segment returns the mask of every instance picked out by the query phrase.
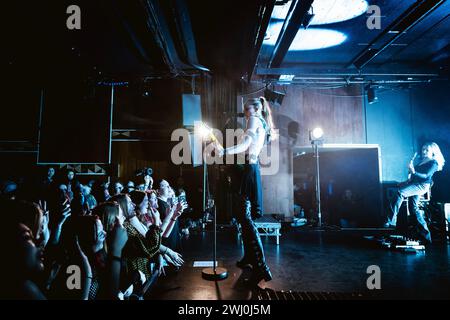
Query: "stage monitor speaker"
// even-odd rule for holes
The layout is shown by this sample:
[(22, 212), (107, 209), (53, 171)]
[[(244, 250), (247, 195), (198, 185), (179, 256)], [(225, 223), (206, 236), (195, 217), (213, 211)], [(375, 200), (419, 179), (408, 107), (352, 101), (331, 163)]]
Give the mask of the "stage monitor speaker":
[(182, 94), (182, 101), (183, 127), (194, 127), (196, 121), (202, 121), (201, 104), (201, 95), (186, 94)]
[(194, 130), (195, 124), (202, 121), (201, 104), (201, 95), (186, 94), (182, 94), (182, 103), (183, 125), (184, 127), (192, 129), (189, 136), (189, 142), (191, 150), (191, 160), (194, 167), (200, 166), (202, 163), (202, 145), (201, 140), (195, 134)]
[[(324, 224), (338, 225), (348, 221), (348, 225), (359, 227), (379, 227), (382, 223), (382, 193), (380, 177), (379, 147), (363, 147), (348, 145), (348, 147), (320, 147), (320, 175), (322, 211)], [(294, 174), (296, 182), (303, 188), (297, 197), (302, 207), (311, 211), (315, 216), (315, 188), (314, 184), (315, 178), (315, 159), (310, 149), (306, 147), (295, 151), (300, 155), (294, 158)]]

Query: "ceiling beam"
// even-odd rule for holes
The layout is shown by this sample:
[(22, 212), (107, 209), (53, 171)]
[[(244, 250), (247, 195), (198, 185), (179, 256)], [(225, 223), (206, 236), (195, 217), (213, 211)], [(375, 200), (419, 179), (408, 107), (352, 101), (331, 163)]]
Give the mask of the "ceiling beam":
[(265, 36), (275, 4), (275, 0), (266, 0), (259, 6), (258, 19), (258, 23), (255, 32), (255, 41), (253, 45), (252, 51), (249, 63), (249, 69), (247, 73), (247, 80), (249, 83), (257, 66), (257, 63)]
[(357, 68), (360, 69), (366, 66), (371, 61), (403, 35), (406, 32), (413, 27), (442, 4), (446, 0), (418, 0), (411, 6), (384, 30), (365, 48), (354, 58), (348, 66), (349, 67), (353, 65)]
[(301, 26), (305, 16), (314, 1), (315, 0), (293, 0), (286, 18), (284, 22), (281, 30), (275, 45), (271, 56), (267, 65), (268, 68), (275, 68), (280, 66), (291, 45), (292, 42), (297, 34), (299, 29)]
[(425, 60), (428, 61), (432, 63), (440, 63), (442, 62), (450, 59), (450, 44), (447, 45), (438, 51), (434, 53)]
[(209, 72), (210, 70), (199, 63), (197, 55), (197, 52), (194, 34), (192, 28), (191, 21), (187, 6), (185, 0), (175, 0), (175, 21), (177, 28), (178, 34), (180, 38), (180, 42), (184, 56), (185, 61), (189, 64), (194, 68), (202, 71)]
[(323, 76), (346, 76), (350, 77), (357, 76), (395, 76), (418, 77), (440, 77), (438, 70), (432, 70), (428, 68), (413, 69), (406, 65), (403, 66), (390, 67), (376, 68), (378, 67), (365, 68), (363, 73), (360, 70), (334, 67), (328, 68), (318, 68), (317, 66), (288, 68), (257, 68), (256, 75), (263, 76), (270, 75), (277, 76), (281, 75), (308, 76), (320, 75)]
[(177, 52), (175, 44), (173, 39), (163, 11), (158, 0), (148, 0), (146, 1), (141, 1), (147, 13), (147, 25), (151, 32), (163, 56), (165, 62), (169, 68), (171, 73), (178, 74), (182, 70), (188, 69), (192, 68), (181, 61)]

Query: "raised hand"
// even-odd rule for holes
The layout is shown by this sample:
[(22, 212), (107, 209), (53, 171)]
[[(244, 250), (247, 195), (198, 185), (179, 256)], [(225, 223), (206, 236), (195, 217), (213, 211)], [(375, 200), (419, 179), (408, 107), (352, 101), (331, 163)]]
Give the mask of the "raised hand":
[(47, 243), (50, 238), (50, 231), (48, 226), (49, 224), (49, 212), (47, 208), (47, 204), (46, 201), (43, 201), (39, 200), (38, 204), (42, 212), (42, 217), (40, 229), (38, 232), (36, 239), (39, 240), (40, 246), (45, 247)]
[(177, 204), (176, 209), (174, 213), (174, 216), (177, 217), (181, 216), (182, 212), (187, 208), (187, 206), (186, 202), (182, 201)]
[(59, 219), (58, 224), (62, 225), (71, 214), (71, 209), (68, 198), (62, 204), (62, 206)]
[(166, 259), (170, 262), (175, 266), (180, 267), (183, 263), (184, 265), (184, 260), (183, 260), (181, 255), (178, 253), (168, 248), (164, 255)]
[(89, 296), (89, 292), (93, 276), (92, 269), (90, 265), (89, 261), (86, 255), (82, 250), (79, 244), (78, 238), (76, 235), (75, 240), (75, 246), (78, 254), (80, 258), (82, 264), (81, 269), (82, 267), (82, 272), (85, 276), (82, 297), (83, 300), (88, 300)]

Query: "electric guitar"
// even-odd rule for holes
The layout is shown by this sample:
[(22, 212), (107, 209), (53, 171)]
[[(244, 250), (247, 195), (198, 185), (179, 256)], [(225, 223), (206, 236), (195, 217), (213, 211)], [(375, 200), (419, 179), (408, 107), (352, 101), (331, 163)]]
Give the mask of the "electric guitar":
[[(409, 163), (411, 164), (409, 165), (414, 165), (414, 162), (418, 155), (418, 154), (419, 153), (415, 152)], [(408, 182), (411, 181), (412, 175), (410, 172), (408, 175)]]

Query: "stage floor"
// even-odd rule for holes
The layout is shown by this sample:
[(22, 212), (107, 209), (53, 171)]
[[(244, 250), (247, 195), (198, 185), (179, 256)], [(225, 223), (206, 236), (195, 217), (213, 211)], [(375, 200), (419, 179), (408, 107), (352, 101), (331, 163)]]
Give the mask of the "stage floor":
[[(287, 291), (317, 292), (360, 293), (367, 297), (393, 299), (450, 299), (450, 247), (446, 244), (434, 244), (420, 254), (410, 254), (383, 249), (363, 239), (363, 235), (372, 235), (378, 231), (316, 231), (290, 228), (282, 231), (279, 247), (274, 238), (263, 238), (267, 261), (275, 278), (268, 283), (261, 282), (261, 287)], [(209, 231), (194, 233), (182, 241), (185, 264), (179, 271), (168, 274), (156, 284), (146, 299), (181, 300), (204, 299), (209, 300), (250, 299), (252, 295), (251, 291), (243, 285), (243, 278), (248, 276), (249, 272), (236, 268), (235, 263), (242, 256), (242, 248), (235, 227), (220, 227), (218, 233), (218, 256), (219, 266), (227, 268), (229, 272), (228, 279), (217, 282), (203, 280), (201, 275), (202, 267), (193, 267), (194, 261), (212, 261), (212, 245), (213, 233)], [(366, 283), (368, 278), (367, 269), (370, 265), (379, 265), (381, 272), (381, 290), (368, 290)]]

